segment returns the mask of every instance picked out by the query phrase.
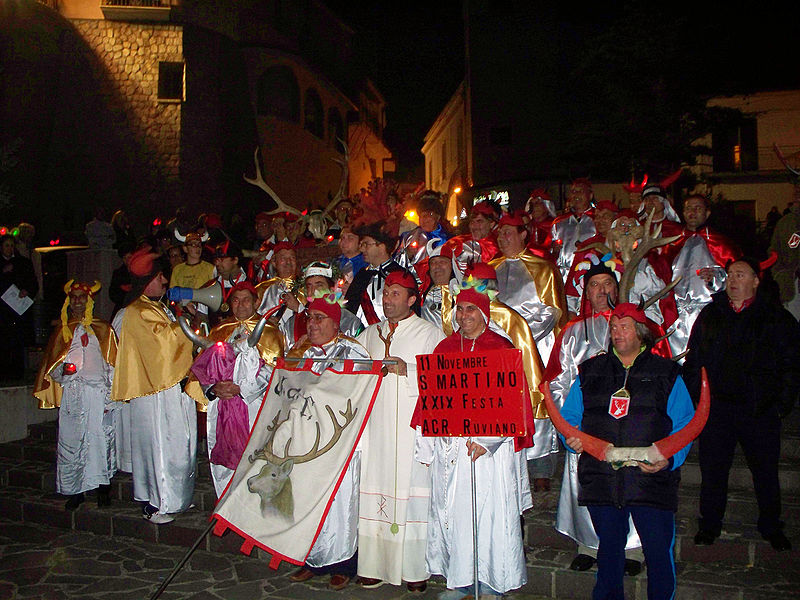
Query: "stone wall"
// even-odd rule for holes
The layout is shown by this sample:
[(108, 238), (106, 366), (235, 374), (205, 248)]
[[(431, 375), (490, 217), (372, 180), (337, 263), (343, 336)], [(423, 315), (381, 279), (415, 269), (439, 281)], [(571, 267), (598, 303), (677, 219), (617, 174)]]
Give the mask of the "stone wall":
[(145, 210), (164, 209), (164, 201), (175, 197), (174, 192), (178, 190), (182, 102), (158, 100), (159, 62), (183, 62), (183, 28), (179, 25), (75, 19), (72, 23), (107, 71), (101, 80), (107, 100), (117, 112), (120, 124), (125, 126), (136, 138), (135, 147), (144, 155), (133, 158), (133, 164), (150, 172), (139, 174), (145, 182), (167, 182), (167, 190), (144, 186), (141, 191), (160, 206), (147, 206)]

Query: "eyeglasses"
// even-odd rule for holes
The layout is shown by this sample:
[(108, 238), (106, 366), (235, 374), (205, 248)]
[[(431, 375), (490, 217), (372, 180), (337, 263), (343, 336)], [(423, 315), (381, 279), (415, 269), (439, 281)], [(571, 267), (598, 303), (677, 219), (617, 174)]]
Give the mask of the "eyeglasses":
[(364, 240), (363, 240), (359, 242), (359, 247), (369, 247), (378, 245), (378, 242), (371, 242)]
[(330, 318), (330, 317), (324, 314), (316, 313), (317, 314), (312, 314), (308, 315), (308, 320), (317, 324), (321, 323), (322, 322), (326, 319)]

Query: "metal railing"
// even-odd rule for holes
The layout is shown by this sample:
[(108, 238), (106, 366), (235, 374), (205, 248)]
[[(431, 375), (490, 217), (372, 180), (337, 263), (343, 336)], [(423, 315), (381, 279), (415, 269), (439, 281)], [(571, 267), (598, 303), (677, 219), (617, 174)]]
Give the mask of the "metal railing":
[(178, 0), (101, 0), (101, 6), (130, 7), (161, 8), (167, 8), (180, 5), (182, 1)]

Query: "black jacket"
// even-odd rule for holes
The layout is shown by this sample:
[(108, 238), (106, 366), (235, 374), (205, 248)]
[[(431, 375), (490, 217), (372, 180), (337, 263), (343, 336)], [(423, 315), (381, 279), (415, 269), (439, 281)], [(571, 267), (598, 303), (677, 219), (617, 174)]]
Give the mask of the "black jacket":
[(701, 367), (706, 366), (711, 392), (711, 411), (731, 409), (757, 415), (775, 411), (782, 417), (789, 413), (800, 393), (800, 326), (788, 311), (757, 293), (753, 303), (737, 314), (731, 307), (726, 291), (714, 295), (711, 303), (702, 310), (693, 327), (688, 344), (688, 352), (684, 368), (684, 379), (696, 405), (699, 397)]
[[(625, 386), (631, 397), (628, 415), (618, 420), (609, 414), (610, 396), (622, 387), (625, 380), (625, 369), (618, 358), (611, 352), (597, 356), (580, 365), (579, 374), (584, 407), (581, 429), (587, 433), (612, 443), (618, 447), (646, 447), (671, 434), (673, 423), (667, 412), (669, 398), (680, 369), (673, 361), (653, 355), (648, 349), (638, 356), (631, 367)], [(615, 471), (608, 462), (601, 462), (584, 452), (580, 457), (578, 471), (580, 485), (579, 505), (647, 506), (674, 512), (677, 508), (677, 495), (680, 472), (669, 467), (656, 473), (644, 473), (637, 467), (623, 467)]]

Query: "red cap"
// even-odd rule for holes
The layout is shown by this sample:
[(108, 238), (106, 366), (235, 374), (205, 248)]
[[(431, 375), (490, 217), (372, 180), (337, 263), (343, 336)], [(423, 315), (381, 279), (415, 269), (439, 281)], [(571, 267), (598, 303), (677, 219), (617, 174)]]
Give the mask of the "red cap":
[(533, 190), (532, 190), (529, 197), (532, 198), (540, 198), (544, 200), (551, 200), (550, 196), (544, 188), (538, 188)]
[(386, 278), (384, 283), (385, 287), (393, 285), (399, 285), (412, 291), (414, 295), (418, 295), (418, 289), (417, 282), (411, 274), (405, 271), (398, 270), (390, 273)]
[(498, 224), (498, 227), (501, 227), (505, 225), (520, 226), (526, 226), (522, 216), (516, 213), (511, 214), (507, 213), (503, 215)]
[(222, 221), (220, 215), (213, 213), (209, 213), (206, 217), (205, 223), (207, 228), (222, 228)]
[[(339, 325), (341, 318), (341, 307), (337, 302), (333, 301), (333, 294), (327, 294), (324, 296), (315, 298), (308, 303), (306, 309), (308, 311), (314, 310), (324, 313)], [(331, 298), (330, 302), (327, 298)]]
[(287, 241), (281, 241), (274, 245), (272, 249), (273, 251), (273, 257), (278, 252), (282, 250), (288, 250), (297, 251), (294, 245)]
[(227, 296), (229, 296), (235, 292), (245, 290), (251, 293), (256, 297), (258, 297), (258, 293), (252, 283), (246, 280), (237, 283), (228, 291)]
[(475, 305), (480, 309), (488, 323), (490, 316), (490, 300), (487, 294), (480, 293), (475, 288), (467, 288), (461, 290), (456, 297), (456, 305), (466, 303), (470, 303)]
[(151, 252), (150, 246), (145, 246), (133, 253), (129, 262), (128, 268), (132, 275), (139, 278), (153, 276), (161, 269), (154, 267), (154, 262), (158, 255)]
[(485, 279), (496, 280), (497, 276), (496, 271), (493, 267), (486, 263), (480, 262), (473, 265), (467, 268), (465, 275), (467, 277), (471, 275), (476, 279)]
[(489, 203), (485, 202), (479, 202), (472, 207), (470, 213), (472, 215), (479, 214), (496, 221), (497, 219), (497, 214), (494, 209)]
[(616, 306), (612, 312), (612, 316), (620, 318), (626, 317), (630, 317), (635, 321), (643, 324), (647, 324), (648, 320), (643, 310), (633, 303), (621, 303)]

